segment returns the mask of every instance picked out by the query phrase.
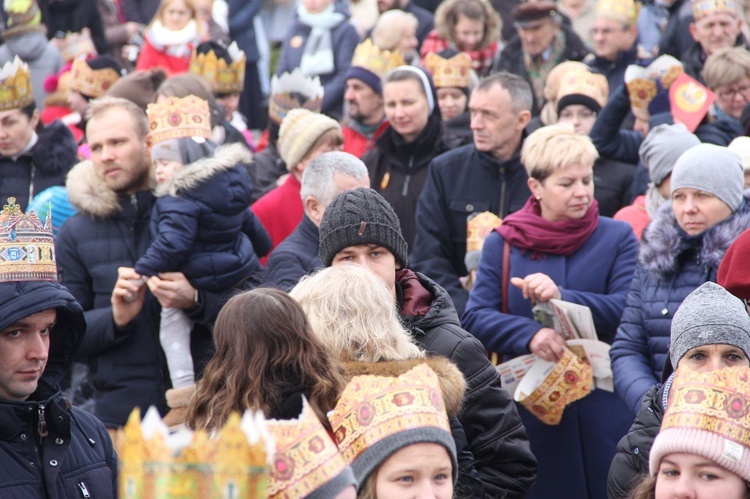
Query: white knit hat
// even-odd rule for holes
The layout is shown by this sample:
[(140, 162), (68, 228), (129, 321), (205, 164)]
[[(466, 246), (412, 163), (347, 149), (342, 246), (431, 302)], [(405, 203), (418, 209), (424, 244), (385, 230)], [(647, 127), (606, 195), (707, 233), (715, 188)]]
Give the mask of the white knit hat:
[(282, 121), (279, 131), (279, 138), (277, 143), (279, 154), (290, 172), (308, 153), (315, 143), (324, 133), (332, 129), (341, 130), (339, 123), (325, 115), (299, 108), (289, 111)]

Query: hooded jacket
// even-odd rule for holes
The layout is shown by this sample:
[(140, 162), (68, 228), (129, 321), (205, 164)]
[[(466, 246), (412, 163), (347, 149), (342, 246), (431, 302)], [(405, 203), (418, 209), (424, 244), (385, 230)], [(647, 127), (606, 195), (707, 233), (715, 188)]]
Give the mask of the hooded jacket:
[(86, 327), (82, 309), (68, 291), (57, 283), (23, 281), (0, 283), (0, 331), (22, 318), (53, 308), (57, 310), (56, 325), (51, 329), (48, 361), (35, 392), (24, 402), (0, 400), (0, 496), (9, 499), (44, 498), (115, 497), (117, 488), (117, 459), (110, 438), (101, 422), (88, 413), (71, 406), (59, 391), (59, 383), (70, 367), (77, 351), (83, 340)]
[(31, 76), (32, 91), (37, 106), (40, 110), (44, 108), (44, 99), (47, 93), (44, 87), (44, 82), (48, 76), (58, 74), (61, 70), (64, 63), (59, 49), (49, 41), (43, 31), (37, 30), (23, 31), (15, 36), (7, 37), (4, 44), (0, 48), (0, 66), (13, 60), (16, 55), (28, 64)]
[(526, 432), (513, 401), (507, 392), (500, 386), (498, 374), (489, 361), (484, 348), (479, 341), (461, 327), (453, 302), (447, 292), (435, 282), (422, 274), (403, 269), (396, 273), (397, 294), (401, 318), (419, 346), (427, 352), (445, 357), (452, 361), (461, 372), (466, 380), (466, 390), (462, 409), (458, 416), (458, 420), (463, 428), (468, 442), (468, 447), (474, 458), (474, 466), (480, 477), (488, 497), (523, 497), (536, 479), (537, 461), (532, 453)]

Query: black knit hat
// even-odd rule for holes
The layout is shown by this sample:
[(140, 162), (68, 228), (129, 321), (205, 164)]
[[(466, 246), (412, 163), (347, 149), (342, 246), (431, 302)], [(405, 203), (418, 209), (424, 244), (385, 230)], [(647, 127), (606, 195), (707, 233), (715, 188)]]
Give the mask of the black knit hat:
[(388, 249), (402, 267), (406, 267), (408, 260), (408, 246), (402, 235), (398, 217), (388, 202), (372, 188), (358, 188), (340, 194), (326, 207), (320, 226), (320, 242), (319, 251), (323, 266), (329, 267), (337, 253), (350, 246), (376, 244)]

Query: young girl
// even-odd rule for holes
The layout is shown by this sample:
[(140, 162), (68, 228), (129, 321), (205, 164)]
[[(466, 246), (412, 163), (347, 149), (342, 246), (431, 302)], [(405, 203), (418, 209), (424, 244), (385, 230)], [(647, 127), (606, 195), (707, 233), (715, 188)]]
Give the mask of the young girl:
[[(261, 269), (253, 244), (265, 253), (271, 245), (268, 236), (248, 209), (251, 190), (250, 181), (243, 163), (249, 160), (249, 152), (245, 147), (237, 144), (218, 148), (204, 137), (210, 136), (208, 103), (192, 96), (184, 99), (169, 98), (164, 103), (149, 105), (151, 153), (157, 185), (156, 192), (157, 197), (152, 216), (152, 244), (135, 265), (136, 272), (142, 276), (155, 276), (162, 272), (181, 271), (196, 289), (218, 293), (227, 292)], [(163, 308), (159, 338), (166, 356), (174, 390), (167, 391), (167, 401), (171, 408), (184, 408), (190, 393), (194, 390), (194, 372), (190, 349), (191, 322), (181, 309)], [(178, 419), (181, 411), (173, 419)]]
[(161, 67), (170, 76), (188, 71), (192, 52), (204, 36), (204, 29), (203, 24), (193, 0), (163, 0), (145, 34), (145, 40), (136, 65), (136, 71), (149, 69), (153, 67)]

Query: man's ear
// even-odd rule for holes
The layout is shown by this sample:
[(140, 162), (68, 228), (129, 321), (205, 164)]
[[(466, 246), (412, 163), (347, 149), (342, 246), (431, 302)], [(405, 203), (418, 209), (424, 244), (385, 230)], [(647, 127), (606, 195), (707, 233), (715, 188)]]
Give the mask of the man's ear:
[(523, 110), (518, 113), (517, 117), (517, 121), (516, 128), (519, 130), (524, 130), (529, 123), (531, 119), (531, 112), (527, 110)]
[(307, 215), (313, 222), (318, 227), (322, 219), (323, 213), (320, 202), (313, 196), (307, 196), (303, 202), (304, 211)]
[(697, 29), (695, 23), (690, 23), (689, 26), (689, 30), (690, 34), (694, 41), (699, 42), (699, 40), (697, 36)]

